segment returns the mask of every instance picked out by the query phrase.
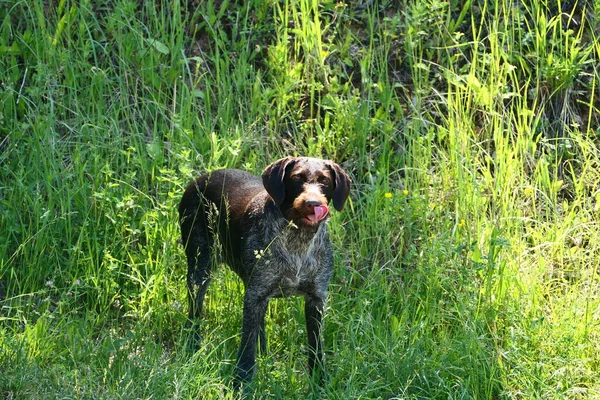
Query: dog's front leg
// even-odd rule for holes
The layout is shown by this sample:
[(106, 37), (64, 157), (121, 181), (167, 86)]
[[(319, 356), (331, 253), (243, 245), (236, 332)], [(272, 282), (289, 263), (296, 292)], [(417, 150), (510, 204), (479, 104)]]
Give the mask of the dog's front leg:
[(267, 341), (266, 336), (265, 319), (263, 318), (259, 333), (259, 348), (258, 350), (260, 355), (265, 355), (267, 351)]
[(308, 364), (311, 375), (318, 374), (318, 380), (321, 381), (323, 376), (324, 369), (324, 365), (321, 334), (322, 324), (322, 319), (325, 302), (322, 298), (315, 296), (305, 296), (305, 309), (306, 327), (308, 338), (309, 353), (308, 356)]
[(246, 291), (244, 301), (241, 342), (236, 367), (236, 387), (242, 383), (250, 381), (254, 373), (255, 367), (257, 341), (258, 337), (263, 335), (264, 323), (265, 316), (268, 305), (268, 296), (256, 293), (250, 285)]

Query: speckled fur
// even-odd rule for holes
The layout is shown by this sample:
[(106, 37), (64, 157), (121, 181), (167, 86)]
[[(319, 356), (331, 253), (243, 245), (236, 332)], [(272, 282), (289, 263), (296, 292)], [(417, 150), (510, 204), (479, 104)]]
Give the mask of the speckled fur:
[(284, 218), (276, 207), (269, 209), (257, 209), (251, 212), (251, 219), (259, 222), (250, 228), (246, 248), (246, 264), (255, 263), (250, 278), (260, 282), (269, 297), (287, 297), (293, 295), (306, 295), (315, 296), (325, 299), (327, 295), (327, 287), (332, 271), (332, 256), (326, 222), (319, 225), (316, 232), (298, 227)]
[[(333, 260), (326, 219), (314, 223), (305, 217), (312, 212), (312, 203), (326, 206), (330, 201), (340, 211), (348, 195), (350, 182), (345, 172), (335, 163), (319, 159), (287, 157), (267, 166), (261, 179), (239, 170), (219, 170), (202, 176), (188, 186), (179, 207), (182, 236), (188, 261), (189, 320), (200, 319), (204, 299), (210, 280), (210, 272), (218, 254), (240, 276), (245, 286), (241, 344), (236, 365), (236, 384), (250, 380), (254, 372), (257, 342), (262, 352), (266, 350), (264, 319), (269, 300), (274, 297), (304, 296), (309, 352), (309, 368), (312, 373), (323, 368), (323, 355), (320, 331), (328, 284), (333, 272)], [(221, 251), (216, 251), (216, 242)]]

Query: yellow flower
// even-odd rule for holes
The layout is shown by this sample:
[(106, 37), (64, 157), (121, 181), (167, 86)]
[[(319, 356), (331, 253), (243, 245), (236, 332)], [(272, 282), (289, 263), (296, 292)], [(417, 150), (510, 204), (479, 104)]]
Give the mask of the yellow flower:
[(533, 196), (534, 192), (534, 189), (530, 187), (526, 187), (524, 190), (524, 194), (528, 196)]
[(385, 198), (389, 199), (393, 197), (393, 194), (389, 192), (386, 192), (384, 195)]
[(409, 192), (406, 188), (405, 190), (404, 188), (403, 193), (405, 196), (408, 196)]
[(461, 219), (458, 225), (459, 228), (461, 228), (465, 226), (465, 220), (463, 219)]

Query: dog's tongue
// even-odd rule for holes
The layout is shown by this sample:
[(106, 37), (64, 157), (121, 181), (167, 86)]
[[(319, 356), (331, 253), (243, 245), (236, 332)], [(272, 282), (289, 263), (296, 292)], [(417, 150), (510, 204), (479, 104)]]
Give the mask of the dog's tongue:
[(322, 205), (320, 206), (315, 206), (313, 210), (315, 214), (308, 215), (307, 218), (312, 222), (317, 222), (321, 220), (327, 216), (329, 211), (327, 206)]

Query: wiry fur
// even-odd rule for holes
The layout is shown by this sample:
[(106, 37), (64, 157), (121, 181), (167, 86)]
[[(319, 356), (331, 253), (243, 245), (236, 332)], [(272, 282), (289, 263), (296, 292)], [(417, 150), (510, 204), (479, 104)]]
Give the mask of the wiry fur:
[(251, 379), (254, 372), (257, 340), (262, 351), (266, 350), (264, 320), (269, 298), (304, 295), (309, 351), (309, 367), (312, 373), (317, 366), (323, 366), (323, 355), (320, 335), (322, 315), (333, 266), (332, 252), (325, 220), (313, 222), (307, 218), (316, 204), (326, 206), (331, 200), (336, 209), (341, 210), (348, 195), (350, 182), (345, 172), (335, 163), (319, 159), (286, 157), (265, 168), (262, 179), (238, 170), (220, 170), (203, 175), (189, 185), (184, 194), (179, 207), (182, 238), (186, 251), (188, 267), (189, 318), (193, 321), (201, 316), (204, 297), (209, 283), (215, 240), (221, 244), (223, 260), (243, 279), (245, 289), (241, 344), (236, 367), (238, 383)]

